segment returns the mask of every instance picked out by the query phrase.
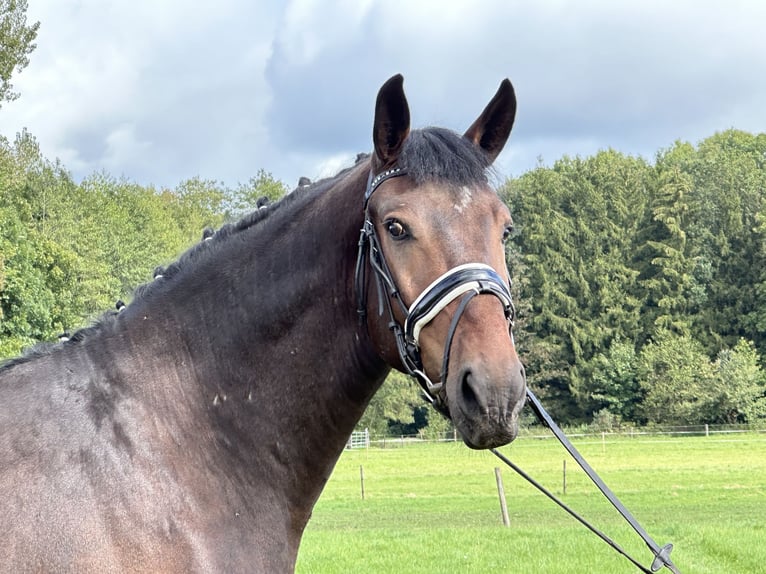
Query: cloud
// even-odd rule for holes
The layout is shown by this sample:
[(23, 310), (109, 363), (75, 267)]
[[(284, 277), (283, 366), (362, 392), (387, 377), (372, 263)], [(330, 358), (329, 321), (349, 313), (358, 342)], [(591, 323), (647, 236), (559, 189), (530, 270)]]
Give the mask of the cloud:
[(220, 0), (214, 4), (191, 4), (182, 1), (114, 3), (97, 0), (40, 0), (30, 5), (28, 19), (42, 21), (37, 48), (27, 69), (13, 80), (22, 97), (0, 108), (0, 132), (9, 137), (25, 126), (37, 137), (46, 157), (59, 157), (78, 179), (102, 168), (145, 184), (172, 186), (195, 175), (236, 185), (264, 168), (293, 186), (301, 174), (316, 178), (358, 152), (371, 150), (371, 129), (376, 91), (389, 76), (402, 72), (415, 126), (442, 125), (461, 132), (476, 118), (505, 76), (513, 80), (519, 100), (517, 122), (509, 144), (497, 163), (501, 173), (517, 174), (534, 166), (541, 155), (547, 163), (563, 155), (586, 155), (607, 147), (649, 157), (678, 138), (694, 142), (729, 126), (757, 132), (766, 124), (766, 74), (766, 37), (760, 28), (766, 19), (766, 4), (742, 0), (723, 3), (701, 0), (605, 2), (597, 0), (530, 2), (490, 0), (480, 3), (394, 0), (268, 1)]

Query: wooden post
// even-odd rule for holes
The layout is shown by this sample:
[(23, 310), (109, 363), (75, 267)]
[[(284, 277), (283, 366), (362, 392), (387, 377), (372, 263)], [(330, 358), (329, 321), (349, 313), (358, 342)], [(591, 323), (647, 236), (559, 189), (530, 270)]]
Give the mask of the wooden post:
[(494, 468), (498, 492), (500, 502), (503, 525), (506, 527), (510, 527), (510, 522), (508, 512), (500, 468), (496, 467)]
[(364, 478), (364, 472), (363, 467), (364, 466), (360, 465), (360, 473), (361, 493), (361, 497), (363, 501), (365, 499)]
[(566, 476), (566, 459), (563, 459), (563, 493), (565, 496), (566, 492), (567, 483)]

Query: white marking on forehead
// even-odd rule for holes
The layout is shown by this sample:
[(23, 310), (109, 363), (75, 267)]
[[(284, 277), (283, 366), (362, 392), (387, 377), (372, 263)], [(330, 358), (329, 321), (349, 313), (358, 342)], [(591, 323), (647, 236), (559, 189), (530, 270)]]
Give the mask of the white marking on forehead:
[(460, 191), (459, 202), (453, 205), (454, 209), (460, 213), (471, 203), (472, 199), (472, 195), (471, 191), (467, 186), (463, 186)]

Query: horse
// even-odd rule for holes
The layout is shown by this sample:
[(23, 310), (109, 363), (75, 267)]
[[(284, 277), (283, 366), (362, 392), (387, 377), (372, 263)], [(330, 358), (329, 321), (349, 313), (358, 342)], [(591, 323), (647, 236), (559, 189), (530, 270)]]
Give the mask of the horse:
[(332, 177), (308, 184), (205, 238), (134, 293), (133, 301), (64, 339), (6, 363), (0, 370), (0, 567), (6, 572), (292, 572), (311, 511), (367, 404), (392, 367), (415, 376), (438, 410), (450, 417), (468, 447), (487, 450), (515, 439), (527, 381), (511, 335), (514, 313), (504, 247), (511, 230), (511, 215), (490, 184), (490, 167), (508, 139), (515, 118), (516, 96), (508, 79), (464, 135), (442, 128), (410, 129), (410, 113), (400, 74), (381, 85), (375, 104), (371, 153)]

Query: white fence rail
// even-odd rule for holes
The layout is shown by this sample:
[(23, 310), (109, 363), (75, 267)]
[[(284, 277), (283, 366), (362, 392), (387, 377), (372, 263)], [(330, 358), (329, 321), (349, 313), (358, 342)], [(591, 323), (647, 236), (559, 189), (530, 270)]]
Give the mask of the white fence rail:
[[(608, 430), (602, 430), (590, 427), (579, 427), (564, 429), (566, 435), (570, 438), (586, 438), (591, 437), (605, 440), (611, 437), (682, 436), (698, 436), (731, 435), (754, 433), (766, 434), (766, 426), (760, 425), (691, 425), (681, 426), (626, 427)], [(374, 446), (384, 448), (395, 448), (413, 444), (428, 442), (458, 442), (462, 440), (457, 432), (452, 430), (445, 433), (390, 436), (381, 436), (371, 435), (366, 428), (364, 431), (355, 431), (350, 438), (346, 448), (354, 448)], [(539, 426), (533, 426), (519, 430), (519, 439), (537, 439), (542, 440), (555, 439), (552, 433)]]

